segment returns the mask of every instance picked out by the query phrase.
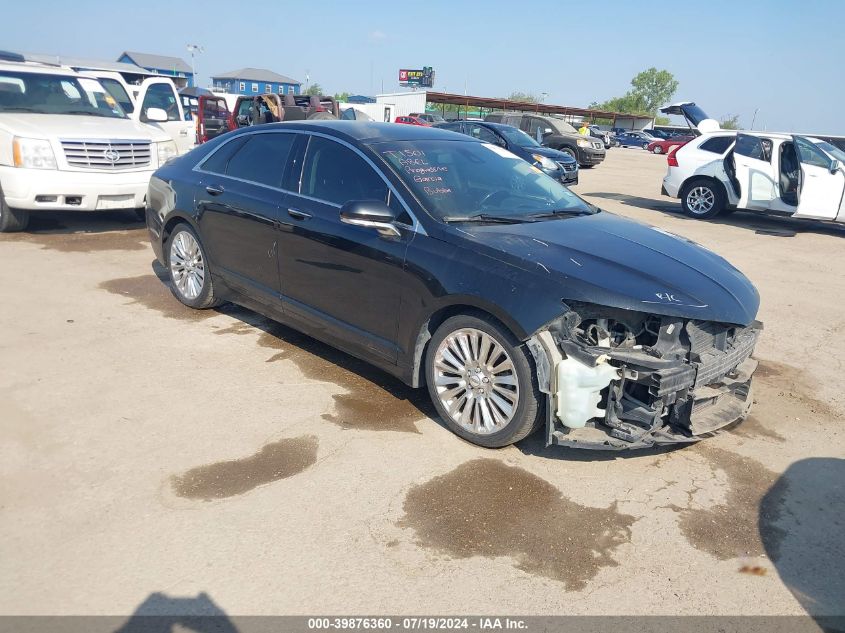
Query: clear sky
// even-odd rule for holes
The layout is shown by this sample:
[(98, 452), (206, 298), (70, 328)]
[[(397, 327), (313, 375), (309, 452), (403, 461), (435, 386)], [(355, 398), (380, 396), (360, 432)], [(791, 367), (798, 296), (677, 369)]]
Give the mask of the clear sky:
[(124, 49), (181, 57), (190, 63), (187, 43), (201, 44), (206, 50), (195, 60), (201, 85), (207, 86), (209, 75), (247, 66), (269, 69), (305, 82), (306, 72), (328, 92), (367, 94), (398, 90), (398, 68), (434, 67), (437, 89), (497, 98), (518, 91), (547, 94), (545, 102), (579, 107), (625, 93), (634, 74), (651, 66), (671, 71), (680, 82), (675, 100), (694, 100), (715, 119), (739, 114), (741, 126), (748, 127), (757, 108), (755, 129), (844, 134), (843, 105), (845, 101), (845, 0), (701, 0), (694, 2), (631, 0), (525, 2), (490, 0), (345, 1), (242, 1), (146, 0), (123, 2), (7, 0), (2, 6), (3, 34), (0, 49), (116, 60)]

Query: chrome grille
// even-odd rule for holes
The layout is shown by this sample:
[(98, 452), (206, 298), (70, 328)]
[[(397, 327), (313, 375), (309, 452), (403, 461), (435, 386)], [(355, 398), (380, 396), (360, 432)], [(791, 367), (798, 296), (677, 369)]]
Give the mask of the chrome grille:
[(112, 170), (136, 168), (151, 165), (151, 142), (145, 140), (71, 139), (61, 139), (61, 143), (68, 165), (74, 167), (93, 169)]
[(572, 172), (577, 170), (577, 162), (558, 162), (559, 166), (566, 172)]

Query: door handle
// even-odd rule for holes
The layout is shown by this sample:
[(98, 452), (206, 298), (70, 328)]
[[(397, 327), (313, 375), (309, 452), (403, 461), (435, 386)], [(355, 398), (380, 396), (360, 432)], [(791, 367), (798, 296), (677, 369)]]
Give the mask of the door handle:
[(224, 191), (223, 187), (219, 185), (210, 185), (206, 186), (206, 190), (210, 195), (215, 196), (222, 194)]
[(188, 134), (188, 129), (186, 128), (184, 128), (178, 133), (182, 136), (187, 136)]
[(288, 211), (289, 216), (295, 219), (300, 220), (306, 220), (312, 217), (312, 215), (308, 213), (301, 211), (297, 209), (289, 208)]

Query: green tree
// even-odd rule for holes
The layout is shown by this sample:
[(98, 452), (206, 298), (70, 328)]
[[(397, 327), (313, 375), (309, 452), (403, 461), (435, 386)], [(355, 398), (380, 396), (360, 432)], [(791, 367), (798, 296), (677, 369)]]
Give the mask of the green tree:
[(314, 83), (309, 86), (306, 90), (304, 94), (309, 95), (314, 95), (318, 96), (323, 94), (323, 90), (319, 83)]
[(530, 103), (539, 103), (540, 99), (535, 95), (531, 93), (521, 92), (517, 91), (512, 93), (505, 99), (516, 101)]
[(652, 67), (636, 75), (631, 82), (633, 89), (629, 94), (633, 94), (641, 103), (644, 111), (651, 114), (656, 113), (658, 107), (664, 104), (673, 96), (677, 89), (679, 83), (668, 70), (659, 70)]
[(602, 103), (594, 102), (588, 107), (597, 109), (623, 113), (655, 116), (658, 108), (669, 100), (677, 89), (678, 83), (669, 71), (650, 68), (636, 75), (631, 82), (632, 89), (620, 97), (613, 98)]
[(341, 93), (337, 93), (334, 95), (334, 99), (339, 102), (347, 102), (348, 98), (350, 97), (350, 93), (345, 91)]
[(720, 125), (722, 129), (731, 130), (735, 130), (739, 129), (739, 115), (727, 115), (720, 121)]

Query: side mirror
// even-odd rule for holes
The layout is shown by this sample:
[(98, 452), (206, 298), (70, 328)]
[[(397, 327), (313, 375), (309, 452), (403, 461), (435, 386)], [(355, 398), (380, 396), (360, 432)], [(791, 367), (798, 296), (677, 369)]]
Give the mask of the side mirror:
[(841, 164), (839, 160), (834, 159), (831, 163), (829, 169), (831, 174), (835, 174), (837, 171), (841, 169)]
[(341, 222), (352, 225), (376, 229), (384, 237), (396, 237), (401, 235), (400, 231), (394, 224), (397, 218), (393, 210), (382, 201), (350, 201), (343, 205), (340, 211), (340, 218)]
[(160, 108), (151, 107), (146, 109), (145, 114), (146, 119), (150, 122), (167, 122), (168, 116), (165, 110)]

